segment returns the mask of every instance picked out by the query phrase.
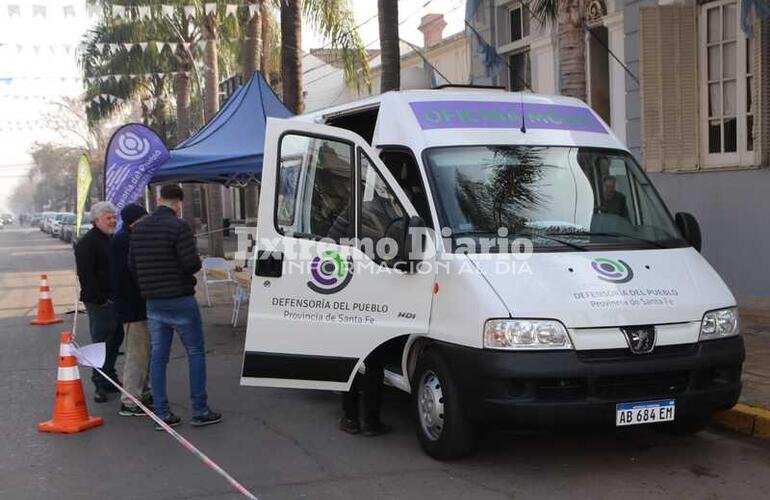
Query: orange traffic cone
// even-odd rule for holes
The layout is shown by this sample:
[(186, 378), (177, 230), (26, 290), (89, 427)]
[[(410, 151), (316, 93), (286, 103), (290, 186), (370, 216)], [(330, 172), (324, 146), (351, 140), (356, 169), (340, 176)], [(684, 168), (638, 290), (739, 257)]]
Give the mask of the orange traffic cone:
[(80, 432), (103, 424), (103, 418), (89, 416), (79, 375), (79, 371), (72, 343), (72, 332), (61, 332), (60, 349), (53, 420), (38, 424), (38, 430), (42, 432), (73, 433)]
[(48, 325), (62, 322), (63, 320), (55, 315), (53, 303), (50, 297), (50, 290), (47, 279), (47, 275), (41, 275), (40, 293), (37, 318), (31, 321), (31, 325)]

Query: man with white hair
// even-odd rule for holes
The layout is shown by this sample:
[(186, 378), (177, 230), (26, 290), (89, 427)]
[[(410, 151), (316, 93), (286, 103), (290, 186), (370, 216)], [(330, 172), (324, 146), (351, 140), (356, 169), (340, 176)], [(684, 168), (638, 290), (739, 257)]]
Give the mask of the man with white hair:
[[(92, 228), (79, 240), (75, 247), (75, 256), (78, 276), (81, 288), (80, 299), (85, 305), (88, 313), (90, 334), (93, 343), (106, 342), (106, 356), (102, 370), (113, 380), (118, 380), (115, 368), (119, 348), (123, 340), (123, 328), (117, 316), (114, 304), (111, 299), (110, 268), (109, 258), (110, 252), (110, 240), (115, 231), (117, 223), (116, 208), (112, 203), (104, 201), (94, 204), (91, 209)], [(94, 401), (101, 403), (107, 401), (107, 393), (119, 391), (94, 369), (91, 377), (95, 387)]]

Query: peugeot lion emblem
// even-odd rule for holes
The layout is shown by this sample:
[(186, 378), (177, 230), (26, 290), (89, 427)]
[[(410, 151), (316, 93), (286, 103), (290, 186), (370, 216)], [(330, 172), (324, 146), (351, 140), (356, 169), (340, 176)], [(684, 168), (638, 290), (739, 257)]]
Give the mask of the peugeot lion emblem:
[(632, 353), (637, 354), (643, 354), (650, 353), (653, 349), (655, 345), (655, 326), (634, 326), (632, 327), (622, 327), (621, 330), (626, 338), (629, 347)]

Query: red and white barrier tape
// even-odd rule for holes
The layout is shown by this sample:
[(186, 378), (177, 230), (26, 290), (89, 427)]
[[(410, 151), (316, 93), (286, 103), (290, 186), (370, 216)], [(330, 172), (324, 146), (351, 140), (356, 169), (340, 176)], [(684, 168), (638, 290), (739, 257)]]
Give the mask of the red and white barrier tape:
[[(186, 449), (194, 455), (210, 469), (226, 479), (231, 486), (239, 493), (246, 498), (253, 500), (259, 499), (247, 489), (189, 441), (173, 429), (145, 405), (112, 379), (99, 368), (94, 368), (107, 380), (139, 407), (165, 431), (169, 434)], [(79, 349), (80, 347), (74, 339), (73, 344)], [(87, 357), (83, 357), (91, 364)], [(73, 337), (76, 335), (73, 330)]]

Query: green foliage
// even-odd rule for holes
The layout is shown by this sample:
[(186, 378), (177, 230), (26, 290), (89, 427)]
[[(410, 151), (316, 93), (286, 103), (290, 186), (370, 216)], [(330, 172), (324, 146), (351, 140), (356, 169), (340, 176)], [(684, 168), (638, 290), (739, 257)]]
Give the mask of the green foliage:
[(350, 8), (348, 0), (303, 0), (303, 16), (315, 30), (325, 38), (329, 40), (328, 44), (331, 49), (339, 51), (344, 65), (345, 82), (349, 85), (355, 85), (357, 90), (361, 90), (361, 82), (365, 83), (367, 89), (371, 90), (371, 83), (367, 52), (356, 28), (354, 16)]

